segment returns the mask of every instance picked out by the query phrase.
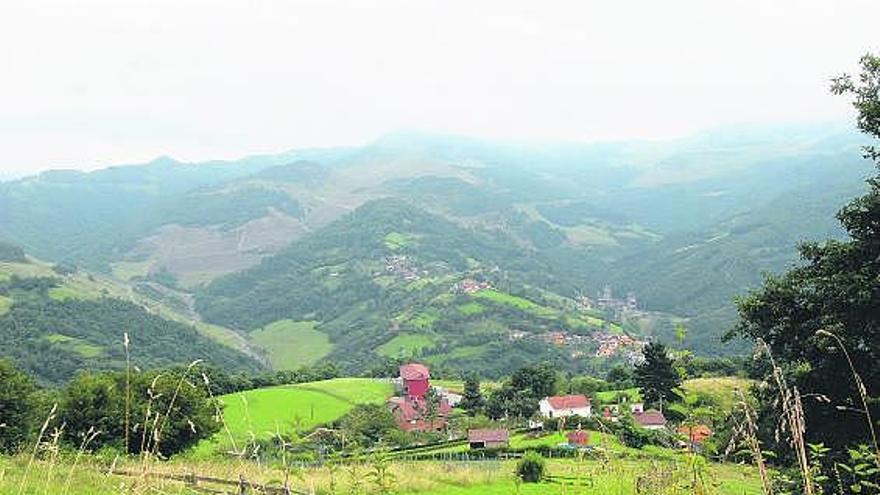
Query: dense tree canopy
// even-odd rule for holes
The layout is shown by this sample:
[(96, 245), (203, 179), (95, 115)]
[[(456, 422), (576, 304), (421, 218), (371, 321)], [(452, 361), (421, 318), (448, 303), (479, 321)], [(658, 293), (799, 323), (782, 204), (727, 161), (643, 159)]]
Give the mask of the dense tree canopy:
[[(731, 333), (766, 343), (772, 356), (805, 398), (808, 440), (832, 446), (853, 445), (869, 438), (864, 408), (853, 371), (861, 376), (873, 418), (880, 416), (880, 368), (877, 364), (880, 360), (880, 177), (876, 176), (868, 180), (869, 192), (844, 206), (836, 216), (848, 234), (848, 239), (805, 243), (799, 248), (803, 264), (782, 275), (768, 277), (762, 288), (739, 301), (740, 324)], [(870, 55), (862, 58), (862, 72), (857, 79), (845, 76), (834, 81), (833, 92), (854, 96), (860, 128), (874, 138), (880, 138), (880, 59)], [(763, 413), (771, 425), (775, 412), (767, 399)], [(868, 146), (865, 155), (878, 160), (876, 148)]]
[(641, 393), (646, 404), (657, 405), (664, 401), (668, 402), (676, 400), (678, 396), (675, 390), (681, 383), (681, 379), (673, 365), (673, 361), (665, 345), (658, 343), (649, 343), (643, 351), (645, 361), (635, 368), (635, 384), (641, 388)]
[(131, 350), (134, 364), (146, 368), (164, 367), (188, 363), (196, 359), (201, 359), (235, 370), (255, 370), (261, 367), (254, 359), (205, 337), (194, 328), (148, 312), (139, 306), (123, 300), (108, 298), (92, 300), (55, 300), (45, 294), (54, 285), (53, 278), (13, 278), (4, 283), (0, 281), (0, 295), (5, 289), (15, 293), (14, 303), (9, 311), (0, 317), (0, 355), (11, 359), (21, 368), (47, 383), (60, 383), (71, 378), (80, 370), (100, 371), (125, 368), (126, 358), (122, 343), (123, 333), (127, 331), (131, 340)]
[(168, 370), (132, 374), (129, 386), (124, 373), (81, 374), (63, 390), (59, 419), (65, 426), (65, 440), (77, 447), (91, 430), (98, 433), (90, 447), (113, 446), (122, 449), (126, 442), (126, 393), (130, 394), (128, 442), (128, 453), (138, 453), (144, 450), (168, 456), (178, 453), (219, 431), (221, 425), (216, 417), (217, 404), (209, 399), (205, 385), (193, 370)]
[(464, 388), (463, 395), (460, 407), (468, 411), (469, 415), (473, 416), (479, 413), (485, 405), (485, 399), (482, 394), (480, 388), (480, 380), (475, 374), (468, 374), (464, 380)]
[(27, 440), (37, 421), (36, 415), (37, 403), (35, 396), (36, 387), (32, 379), (12, 366), (8, 361), (0, 360), (0, 452), (9, 453), (16, 451)]
[(20, 262), (25, 260), (25, 254), (22, 248), (13, 244), (0, 240), (0, 262)]

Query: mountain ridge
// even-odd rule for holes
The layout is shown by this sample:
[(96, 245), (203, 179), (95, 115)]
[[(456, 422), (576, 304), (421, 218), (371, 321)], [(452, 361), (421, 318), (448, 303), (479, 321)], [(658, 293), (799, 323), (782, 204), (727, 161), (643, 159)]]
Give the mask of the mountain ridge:
[[(871, 166), (859, 156), (864, 139), (847, 127), (807, 125), (715, 129), (673, 141), (539, 144), (502, 142), (422, 133), (389, 135), (365, 146), (296, 150), (229, 161), (183, 164), (171, 158), (132, 167), (117, 167), (81, 174), (65, 172), (0, 183), (0, 237), (14, 239), (41, 258), (77, 264), (128, 281), (148, 279), (194, 296), (211, 320), (236, 327), (244, 335), (280, 319), (313, 320), (314, 314), (282, 312), (258, 321), (205, 308), (228, 277), (239, 277), (298, 250), (302, 260), (310, 259), (301, 247), (337, 231), (337, 246), (320, 245), (341, 260), (360, 259), (369, 266), (394, 253), (369, 257), (355, 245), (378, 232), (344, 220), (375, 203), (394, 204), (400, 215), (388, 218), (382, 235), (391, 235), (401, 251), (418, 259), (437, 246), (411, 244), (400, 221), (408, 210), (425, 216), (416, 221), (446, 230), (461, 243), (445, 253), (451, 257), (493, 260), (481, 269), (512, 277), (516, 291), (543, 291), (571, 301), (583, 296), (594, 298), (607, 285), (619, 293), (634, 292), (644, 310), (691, 326), (689, 345), (699, 353), (728, 354), (742, 348), (721, 345), (718, 339), (735, 318), (731, 298), (759, 284), (763, 272), (778, 271), (795, 262), (798, 241), (842, 235), (834, 226), (833, 213), (848, 198), (860, 193)], [(337, 314), (331, 320), (369, 330), (371, 351), (390, 338), (397, 316), (373, 307), (350, 322)], [(352, 302), (340, 293), (323, 293), (316, 282), (314, 291), (295, 289), (301, 302), (326, 296), (342, 307)], [(671, 325), (665, 324), (642, 336), (671, 340)], [(365, 272), (353, 281), (369, 288), (376, 278)], [(297, 280), (276, 286), (278, 294), (297, 287)], [(382, 239), (370, 239), (377, 253), (387, 247)], [(338, 234), (340, 220), (354, 241)], [(338, 327), (328, 334), (338, 340), (344, 334)], [(455, 272), (460, 279), (468, 273), (459, 265)], [(336, 325), (318, 321), (316, 329)]]

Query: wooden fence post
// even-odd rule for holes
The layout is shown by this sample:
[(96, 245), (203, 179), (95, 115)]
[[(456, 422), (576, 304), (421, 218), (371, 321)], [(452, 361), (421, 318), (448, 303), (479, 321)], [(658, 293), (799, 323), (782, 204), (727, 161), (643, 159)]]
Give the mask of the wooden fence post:
[(198, 478), (195, 472), (190, 472), (190, 473), (186, 475), (184, 483), (187, 487), (192, 488), (194, 488), (198, 486)]
[(240, 474), (239, 479), (239, 495), (245, 495), (247, 492), (247, 482), (245, 476), (242, 474)]

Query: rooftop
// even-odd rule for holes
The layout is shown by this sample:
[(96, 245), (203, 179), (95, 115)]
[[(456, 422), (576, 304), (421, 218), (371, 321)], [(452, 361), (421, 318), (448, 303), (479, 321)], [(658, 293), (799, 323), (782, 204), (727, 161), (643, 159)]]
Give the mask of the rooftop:
[(416, 363), (409, 363), (400, 366), (399, 370), (401, 378), (405, 380), (424, 380), (430, 378), (429, 369), (424, 365)]
[(648, 410), (642, 413), (634, 413), (633, 417), (636, 423), (642, 426), (665, 426), (667, 422), (665, 416), (660, 412), (656, 410)]
[(470, 429), (468, 432), (468, 442), (507, 442), (509, 439), (509, 431), (506, 429)]
[(584, 395), (567, 395), (563, 396), (556, 396), (546, 397), (551, 407), (555, 409), (570, 409), (587, 407), (590, 403), (590, 399)]

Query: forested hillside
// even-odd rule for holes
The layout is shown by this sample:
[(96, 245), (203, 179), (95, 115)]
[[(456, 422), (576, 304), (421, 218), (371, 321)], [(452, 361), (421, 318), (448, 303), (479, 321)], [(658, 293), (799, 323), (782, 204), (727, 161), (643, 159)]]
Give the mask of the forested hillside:
[(0, 344), (0, 355), (10, 358), (23, 369), (47, 382), (62, 382), (74, 377), (79, 370), (108, 370), (125, 368), (125, 351), (123, 345), (123, 332), (129, 333), (133, 365), (146, 369), (188, 364), (197, 358), (233, 370), (255, 370), (260, 368), (259, 364), (246, 356), (200, 335), (194, 328), (156, 316), (129, 302), (108, 298), (91, 301), (68, 300), (60, 301), (44, 296), (31, 296), (13, 304), (10, 310), (0, 318), (0, 332), (4, 337)]
[[(197, 309), (209, 321), (230, 325), (243, 331), (259, 329), (280, 320), (318, 321), (317, 330), (328, 335), (334, 346), (328, 357), (352, 370), (378, 364), (382, 357), (443, 354), (443, 365), (462, 360), (471, 367), (496, 374), (537, 353), (549, 359), (553, 358), (552, 346), (525, 342), (507, 343), (509, 331), (517, 328), (539, 333), (557, 330), (600, 329), (605, 322), (595, 317), (582, 318), (569, 308), (553, 308), (488, 289), (493, 285), (523, 293), (529, 284), (534, 287), (556, 285), (551, 267), (508, 238), (473, 229), (467, 229), (398, 199), (374, 200), (246, 272), (218, 279), (199, 294)], [(481, 280), (484, 288), (469, 295), (455, 289), (456, 284), (473, 279)], [(500, 350), (504, 348), (508, 360), (479, 363)], [(550, 299), (538, 290), (533, 290), (532, 298), (541, 301)]]
[[(291, 356), (288, 363), (341, 359), (354, 371), (403, 352), (452, 356), (436, 365), (480, 367), (500, 351), (529, 360), (537, 356), (569, 362), (580, 351), (509, 337), (511, 333), (587, 332), (569, 321), (588, 313), (637, 337), (672, 341), (677, 323), (689, 327), (685, 345), (701, 354), (730, 354), (743, 350), (736, 343), (722, 344), (719, 338), (733, 322), (732, 297), (760, 284), (763, 272), (778, 272), (795, 261), (796, 245), (803, 240), (842, 235), (831, 219), (845, 199), (861, 192), (871, 165), (857, 157), (863, 139), (847, 128), (833, 125), (727, 127), (672, 141), (577, 144), (515, 144), (419, 133), (394, 133), (363, 147), (293, 151), (230, 162), (184, 164), (165, 158), (147, 164), (89, 172), (50, 172), (0, 185), (0, 237), (14, 240), (35, 256), (96, 270), (174, 304), (190, 316), (233, 327), (257, 348), (275, 337), (311, 339), (315, 356)], [(546, 309), (531, 311), (454, 289), (456, 284), (470, 278)], [(622, 300), (630, 293), (638, 312), (625, 316), (596, 304), (606, 286)], [(285, 367), (283, 357), (269, 356)]]
[(132, 288), (99, 279), (72, 266), (58, 265), (51, 267), (27, 258), (20, 249), (12, 249), (19, 257), (0, 261), (0, 354), (45, 383), (60, 383), (71, 379), (80, 371), (118, 370), (127, 367), (123, 335), (128, 334), (131, 365), (146, 369), (188, 364), (197, 358), (229, 370), (258, 370), (265, 366), (245, 348), (241, 348), (218, 328), (187, 320), (162, 303), (132, 292)]

